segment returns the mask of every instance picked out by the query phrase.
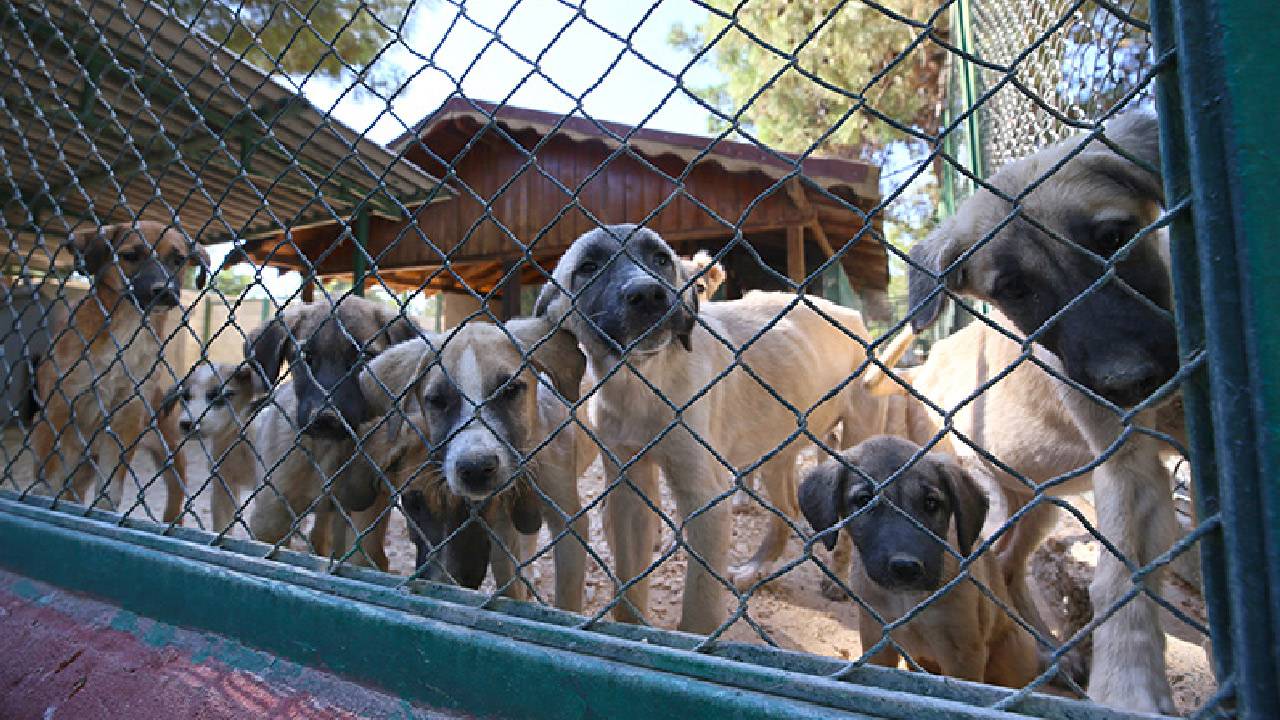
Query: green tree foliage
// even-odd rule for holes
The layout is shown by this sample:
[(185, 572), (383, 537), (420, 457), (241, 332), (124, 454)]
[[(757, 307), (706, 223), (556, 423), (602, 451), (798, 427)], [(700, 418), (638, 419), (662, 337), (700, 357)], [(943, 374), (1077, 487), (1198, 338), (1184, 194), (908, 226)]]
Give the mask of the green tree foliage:
[(243, 54), (248, 61), (268, 71), (299, 75), (313, 74), (335, 80), (352, 73), (374, 87), (392, 86), (398, 79), (388, 69), (370, 73), (370, 66), (405, 24), (413, 0), (171, 0), (170, 7), (174, 13), (234, 52)]
[[(699, 89), (703, 96), (731, 116), (741, 115), (742, 125), (765, 144), (788, 151), (803, 151), (825, 136), (818, 149), (823, 154), (870, 159), (884, 144), (907, 136), (882, 116), (931, 134), (937, 130), (942, 108), (942, 72), (946, 51), (929, 39), (909, 50), (923, 31), (864, 2), (794, 2), (790, 0), (710, 0), (708, 5), (726, 14), (711, 13), (696, 28), (674, 27), (670, 39), (674, 45), (696, 52), (710, 44), (714, 61), (726, 79), (721, 85)], [(879, 4), (894, 13), (917, 22), (928, 22), (939, 7), (938, 0), (883, 0)], [(946, 12), (934, 20), (934, 32), (946, 36)], [(854, 107), (861, 108), (846, 119), (841, 119)]]

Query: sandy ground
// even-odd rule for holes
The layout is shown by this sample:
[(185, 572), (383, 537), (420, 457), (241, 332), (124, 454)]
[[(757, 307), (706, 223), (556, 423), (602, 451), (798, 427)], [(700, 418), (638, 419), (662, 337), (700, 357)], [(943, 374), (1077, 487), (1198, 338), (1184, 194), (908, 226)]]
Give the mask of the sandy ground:
[[(821, 572), (813, 559), (806, 559), (744, 600), (747, 615), (729, 627), (722, 637), (728, 640), (776, 644), (780, 647), (847, 659), (857, 659), (862, 654), (857, 632), (857, 610), (853, 603), (827, 600), (819, 591)], [(1053, 537), (1034, 559), (1032, 569), (1046, 618), (1052, 616), (1066, 592), (1087, 599), (1087, 584), (1100, 547), (1075, 520), (1063, 519)], [(1208, 644), (1194, 628), (1163, 612), (1168, 642), (1166, 658), (1179, 712), (1188, 713), (1199, 707), (1217, 689), (1206, 654)], [(650, 624), (673, 629), (678, 621), (685, 560), (679, 551), (652, 572)], [(748, 558), (765, 529), (767, 511), (752, 502), (734, 511), (732, 558), (735, 562)], [(411, 573), (415, 555), (401, 514), (393, 512), (387, 545), (393, 573)], [(1200, 624), (1206, 623), (1203, 603), (1194, 585), (1174, 577), (1167, 583), (1163, 595)], [(588, 558), (586, 598), (588, 612), (599, 612), (614, 596), (614, 586), (600, 564)], [(11, 469), (5, 474), (10, 488), (30, 477), (28, 457), (15, 452), (16, 432), (6, 435), (4, 464)], [(532, 563), (525, 573), (544, 600), (551, 599), (554, 573), (549, 553)], [(579, 483), (584, 505), (597, 498), (603, 490), (604, 480), (598, 464)], [(612, 563), (597, 511), (589, 514), (591, 545), (605, 563)], [(197, 517), (186, 517), (184, 525), (209, 527), (210, 521), (207, 497), (201, 495), (192, 503)], [(146, 494), (147, 506), (157, 514), (163, 505), (163, 490), (158, 482)], [(801, 555), (802, 542), (797, 535), (789, 541), (780, 566)], [(196, 458), (188, 475), (198, 486), (207, 475), (207, 468)], [(674, 518), (675, 504), (663, 488), (662, 510)], [(136, 462), (140, 476), (149, 477), (154, 473), (146, 460)], [(666, 548), (672, 543), (672, 531), (664, 527), (659, 547)], [(1087, 517), (1092, 510), (1085, 499), (1079, 502)], [(545, 528), (537, 544), (548, 542)], [(136, 508), (132, 514), (145, 517), (142, 508)]]

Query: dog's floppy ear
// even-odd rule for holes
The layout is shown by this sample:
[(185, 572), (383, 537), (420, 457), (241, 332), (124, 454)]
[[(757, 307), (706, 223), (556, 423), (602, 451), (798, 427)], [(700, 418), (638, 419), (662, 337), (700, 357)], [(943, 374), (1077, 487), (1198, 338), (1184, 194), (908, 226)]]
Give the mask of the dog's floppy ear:
[(173, 412), (179, 401), (183, 392), (183, 383), (179, 380), (165, 393), (158, 408), (156, 410), (157, 417), (166, 417)]
[(586, 359), (573, 335), (562, 329), (557, 329), (551, 320), (545, 317), (514, 318), (504, 325), (521, 346), (524, 352), (529, 353), (528, 360), (535, 368), (549, 375), (558, 393), (571, 402), (576, 403), (580, 398), (581, 381), (586, 371)]
[(533, 313), (534, 317), (545, 317), (547, 316), (554, 301), (564, 293), (556, 284), (554, 280), (548, 280), (542, 287), (534, 304)]
[(976, 481), (951, 458), (940, 455), (930, 455), (938, 466), (943, 478), (943, 489), (951, 506), (957, 533), (958, 549), (962, 555), (968, 556), (979, 536), (989, 508), (989, 502), (986, 495)]
[(1118, 117), (1107, 123), (1104, 128), (1105, 137), (1136, 159), (1153, 167), (1155, 173), (1114, 152), (1099, 141), (1094, 141), (1086, 151), (1075, 160), (1084, 165), (1092, 172), (1103, 176), (1145, 199), (1160, 204), (1164, 203), (1163, 183), (1160, 173), (1161, 163), (1159, 148), (1159, 127), (1156, 115), (1145, 111), (1132, 111)]
[(373, 417), (388, 416), (387, 423), (388, 431), (393, 438), (399, 435), (401, 423), (405, 414), (422, 411), (419, 399), (421, 394), (419, 386), (425, 381), (426, 370), (435, 359), (443, 341), (443, 337), (433, 334), (424, 335), (396, 344), (373, 359), (362, 369), (359, 378), (360, 389)]
[(376, 312), (376, 316), (387, 339), (387, 345), (390, 347), (420, 336), (422, 332), (418, 325), (402, 311), (396, 308), (380, 305)]
[(695, 283), (691, 282), (691, 276), (684, 262), (677, 262), (676, 267), (676, 280), (675, 285), (677, 289), (688, 287), (680, 296), (680, 301), (674, 311), (676, 315), (673, 319), (674, 333), (676, 338), (687, 352), (692, 352), (691, 339), (693, 329), (696, 323), (696, 318), (699, 311), (699, 298)]
[(197, 268), (195, 283), (196, 289), (205, 289), (210, 275), (210, 266), (211, 260), (205, 248), (201, 245), (193, 241), (190, 255), (188, 257), (188, 264)]
[(512, 489), (513, 497), (510, 511), (512, 523), (517, 531), (525, 535), (533, 535), (538, 533), (542, 526), (541, 499), (526, 479), (521, 478), (516, 481)]
[(248, 335), (245, 342), (245, 358), (257, 371), (264, 388), (271, 389), (277, 381), (286, 355), (294, 343), (291, 333), (291, 324), (282, 313)]
[[(799, 489), (798, 498), (801, 511), (816, 533), (823, 533), (836, 525), (840, 520), (846, 472), (839, 460), (827, 460), (809, 471)], [(833, 550), (836, 544), (838, 532), (826, 532), (820, 538), (828, 550)]]
[(120, 225), (100, 227), (97, 231), (73, 233), (68, 236), (68, 245), (72, 250), (75, 256), (76, 269), (87, 277), (94, 277), (107, 263), (111, 256), (112, 244), (118, 237), (120, 233)]
[(963, 269), (956, 269), (944, 279), (937, 278), (969, 247), (968, 238), (962, 237), (960, 224), (954, 216), (942, 223), (927, 237), (909, 250), (908, 288), (909, 307), (915, 310), (911, 320), (912, 327), (918, 334), (937, 320), (947, 296), (941, 291), (930, 297), (941, 283), (954, 292), (959, 292), (962, 287)]

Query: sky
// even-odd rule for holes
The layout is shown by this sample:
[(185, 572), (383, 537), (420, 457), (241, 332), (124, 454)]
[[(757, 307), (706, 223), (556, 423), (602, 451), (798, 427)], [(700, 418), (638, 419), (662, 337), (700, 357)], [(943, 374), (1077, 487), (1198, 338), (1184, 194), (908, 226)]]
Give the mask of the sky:
[[(349, 92), (346, 84), (314, 79), (301, 87), (304, 94), (322, 110), (332, 110), (334, 116), (377, 142), (387, 143), (426, 116), (459, 90), (469, 98), (568, 114), (579, 106), (593, 118), (687, 133), (707, 134), (708, 114), (656, 66), (675, 76), (686, 71), (690, 58), (687, 52), (671, 47), (666, 40), (673, 24), (695, 25), (707, 12), (687, 0), (665, 0), (652, 10), (649, 3), (624, 0), (587, 0), (579, 11), (558, 0), (523, 0), (512, 9), (510, 0), (469, 0), (462, 11), (448, 0), (416, 5), (405, 36), (381, 60), (411, 78), (388, 104), (383, 98)], [(709, 62), (703, 62), (685, 74), (685, 84), (693, 89), (714, 83), (720, 74)]]
[[(407, 80), (390, 98), (353, 90), (353, 80), (312, 79), (302, 84), (284, 80), (320, 109), (372, 140), (386, 144), (436, 110), (457, 91), (472, 99), (563, 113), (581, 110), (594, 118), (654, 129), (707, 135), (709, 115), (671, 76), (681, 76), (685, 87), (694, 89), (715, 84), (721, 75), (708, 60), (690, 68), (691, 54), (671, 46), (667, 39), (674, 24), (691, 28), (706, 17), (706, 11), (687, 0), (662, 0), (655, 9), (650, 2), (626, 0), (586, 0), (579, 9), (559, 0), (521, 0), (512, 11), (511, 0), (466, 0), (461, 12), (453, 0), (432, 0), (414, 5), (405, 32), (378, 61), (377, 69), (392, 69)], [(276, 296), (292, 294), (301, 280), (267, 268), (262, 278)], [(211, 255), (222, 256), (228, 249), (211, 248)]]

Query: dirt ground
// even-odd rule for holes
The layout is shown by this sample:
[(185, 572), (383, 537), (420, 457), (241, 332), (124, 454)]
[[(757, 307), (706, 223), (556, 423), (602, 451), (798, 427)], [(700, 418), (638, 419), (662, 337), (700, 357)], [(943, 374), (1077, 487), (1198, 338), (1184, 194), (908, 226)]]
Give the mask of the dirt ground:
[[(846, 659), (857, 659), (861, 654), (855, 604), (828, 600), (819, 591), (821, 572), (814, 561), (808, 559), (759, 589), (746, 600), (746, 616), (761, 628), (758, 632), (743, 618), (728, 628), (722, 637), (727, 640), (775, 644), (779, 647)], [(1088, 581), (1100, 547), (1074, 519), (1064, 518), (1050, 541), (1033, 560), (1032, 575), (1039, 590), (1042, 614), (1049, 618), (1061, 607), (1064, 594), (1086, 599)], [(1208, 643), (1198, 632), (1167, 612), (1162, 612), (1168, 643), (1166, 661), (1179, 712), (1188, 713), (1199, 707), (1217, 689), (1206, 653)], [(656, 569), (652, 576), (649, 622), (657, 627), (674, 628), (678, 620), (685, 559), (679, 551)], [(734, 511), (732, 562), (748, 559), (765, 530), (768, 514), (752, 501)], [(415, 554), (402, 515), (393, 512), (387, 547), (393, 573), (411, 573)], [(1194, 585), (1173, 576), (1164, 589), (1163, 596), (1200, 623), (1206, 623), (1205, 607)], [(586, 592), (587, 612), (598, 612), (613, 597), (614, 587), (601, 567), (589, 557)], [(549, 553), (534, 562), (526, 571), (542, 598), (551, 601), (554, 572)], [(30, 476), (25, 457), (15, 459), (14, 433), (8, 433), (6, 443), (10, 488)], [(598, 498), (605, 486), (598, 462), (579, 484), (584, 505)], [(607, 564), (612, 562), (600, 521), (599, 511), (589, 513), (591, 546)], [(186, 517), (184, 525), (209, 527), (208, 497), (198, 497), (193, 505), (199, 519)], [(159, 482), (146, 493), (147, 505), (158, 513), (164, 502)], [(789, 541), (780, 566), (802, 554), (802, 542), (797, 535)], [(207, 469), (196, 458), (188, 474), (198, 484), (207, 476)], [(663, 487), (662, 508), (671, 517), (675, 516), (675, 503)], [(145, 460), (137, 462), (139, 475), (150, 478), (152, 470)], [(664, 527), (660, 547), (669, 547), (672, 540), (671, 530)], [(1091, 518), (1092, 508), (1084, 498), (1077, 505)], [(998, 506), (993, 507), (989, 526), (1003, 515)], [(545, 528), (539, 538), (539, 546), (549, 541)], [(144, 516), (140, 508), (132, 514)]]

